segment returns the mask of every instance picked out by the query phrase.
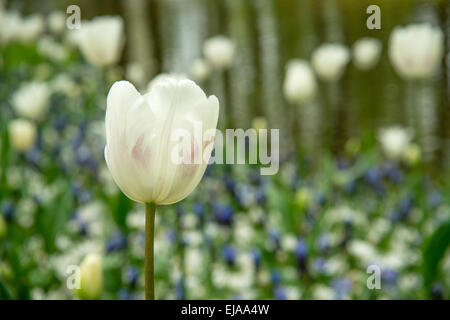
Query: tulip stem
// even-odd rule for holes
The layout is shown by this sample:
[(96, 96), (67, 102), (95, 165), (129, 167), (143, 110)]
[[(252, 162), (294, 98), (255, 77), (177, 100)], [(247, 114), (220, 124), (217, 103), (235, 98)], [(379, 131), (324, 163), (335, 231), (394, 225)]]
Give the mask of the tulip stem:
[(145, 264), (145, 300), (155, 300), (154, 279), (154, 241), (155, 219), (155, 215), (156, 205), (153, 203), (146, 203), (145, 206)]

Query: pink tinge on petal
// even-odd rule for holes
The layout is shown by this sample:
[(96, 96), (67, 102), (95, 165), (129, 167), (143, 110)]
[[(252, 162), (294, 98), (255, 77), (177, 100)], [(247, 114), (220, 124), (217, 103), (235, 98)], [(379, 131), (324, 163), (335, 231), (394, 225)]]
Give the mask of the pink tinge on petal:
[(132, 150), (132, 158), (134, 159), (139, 163), (145, 168), (147, 168), (148, 162), (148, 160), (150, 156), (150, 149), (149, 147), (143, 148), (143, 142), (145, 137), (145, 133), (140, 136), (136, 142), (136, 143)]

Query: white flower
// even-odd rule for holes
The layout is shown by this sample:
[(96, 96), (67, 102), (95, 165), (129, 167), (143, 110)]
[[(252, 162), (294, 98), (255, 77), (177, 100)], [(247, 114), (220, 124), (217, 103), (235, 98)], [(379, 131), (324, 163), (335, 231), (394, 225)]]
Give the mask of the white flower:
[(192, 63), (191, 68), (191, 74), (193, 78), (197, 81), (203, 81), (208, 78), (211, 72), (211, 68), (207, 61), (203, 59), (197, 59)]
[[(218, 118), (219, 102), (215, 96), (207, 97), (200, 87), (190, 80), (165, 79), (155, 83), (149, 93), (141, 96), (132, 84), (126, 81), (116, 82), (111, 88), (107, 99), (106, 122), (106, 139), (105, 158), (114, 180), (125, 194), (133, 200), (144, 203), (153, 202), (157, 204), (168, 204), (178, 202), (190, 194), (201, 180), (211, 153), (214, 133), (208, 137), (206, 142), (199, 142), (194, 136), (194, 126), (201, 125), (202, 133), (214, 131), (216, 127)], [(195, 138), (190, 140), (190, 146), (192, 151), (191, 158), (202, 158), (201, 161), (189, 161), (178, 163), (173, 159), (173, 152), (181, 142), (174, 140), (173, 134), (183, 129)]]
[(307, 101), (311, 99), (315, 96), (317, 89), (317, 85), (315, 77), (309, 64), (305, 61), (298, 59), (288, 61), (286, 74), (284, 82), (283, 87), (284, 94), (287, 100), (292, 103), (301, 103)]
[(218, 69), (222, 70), (229, 67), (232, 63), (235, 51), (235, 46), (232, 40), (224, 36), (215, 36), (205, 41), (203, 51), (206, 58), (210, 61), (212, 65)]
[(58, 61), (60, 62), (65, 60), (68, 56), (68, 52), (65, 47), (60, 44), (53, 39), (52, 37), (48, 36), (43, 36), (38, 40), (37, 47), (38, 52), (42, 55), (52, 60)]
[(382, 44), (380, 40), (374, 38), (370, 38), (366, 37), (367, 38), (362, 38), (356, 41), (353, 46), (353, 56), (356, 67), (362, 70), (368, 70), (373, 68), (379, 60), (382, 48)]
[(187, 79), (186, 75), (179, 73), (161, 73), (157, 75), (151, 80), (150, 80), (147, 86), (147, 92), (148, 92), (152, 89), (153, 85), (160, 82), (161, 81), (169, 79), (182, 80)]
[(18, 12), (11, 11), (7, 11), (1, 12), (0, 10), (0, 44), (6, 44), (12, 41), (16, 41), (19, 39), (20, 35), (22, 22), (22, 18)]
[(53, 11), (48, 15), (47, 19), (49, 19), (47, 21), (49, 29), (53, 34), (57, 35), (61, 34), (64, 30), (66, 26), (66, 15), (61, 11)]
[(10, 142), (14, 149), (21, 151), (25, 151), (29, 149), (33, 146), (36, 136), (36, 129), (35, 125), (31, 122), (27, 120), (23, 119), (15, 119), (10, 122), (8, 126), (8, 130), (9, 134)]
[(403, 128), (399, 127), (392, 127), (388, 128), (380, 129), (378, 136), (382, 148), (387, 157), (393, 160), (398, 160), (402, 157), (410, 142), (412, 137), (411, 133), (407, 130)]
[(354, 239), (356, 240), (351, 240), (348, 245), (348, 252), (360, 261), (357, 261), (364, 265), (372, 263), (377, 260), (378, 256), (378, 254), (373, 246), (369, 243), (365, 241)]
[(80, 287), (78, 292), (81, 298), (86, 299), (96, 299), (100, 296), (103, 286), (102, 258), (100, 255), (93, 253), (89, 253), (83, 260), (80, 266)]
[(140, 86), (145, 84), (147, 75), (144, 68), (143, 67), (140, 62), (130, 62), (126, 67), (125, 76), (126, 74), (126, 79)]
[(19, 41), (27, 43), (37, 40), (40, 35), (44, 32), (45, 28), (44, 18), (39, 14), (33, 14), (22, 19), (19, 36)]
[(439, 28), (426, 24), (415, 24), (404, 27), (398, 27), (391, 33), (389, 45), (389, 53), (390, 59), (395, 69), (402, 77), (416, 79), (426, 78), (432, 76), (440, 64), (443, 55), (444, 47), (444, 37), (443, 33)]
[(12, 104), (14, 108), (18, 115), (34, 120), (38, 120), (42, 118), (48, 108), (49, 100), (51, 92), (47, 84), (40, 82), (32, 82), (24, 85), (17, 90), (14, 94), (12, 98)]
[(311, 61), (313, 67), (320, 79), (327, 81), (335, 81), (339, 79), (342, 75), (346, 66), (349, 61), (350, 57), (349, 49), (343, 45), (337, 44), (324, 44), (313, 52), (312, 56)]
[(83, 21), (81, 24), (81, 28), (73, 34), (74, 40), (78, 45), (83, 55), (87, 61), (94, 65), (101, 67), (116, 64), (120, 58), (124, 43), (123, 19), (119, 16), (100, 16), (88, 21)]

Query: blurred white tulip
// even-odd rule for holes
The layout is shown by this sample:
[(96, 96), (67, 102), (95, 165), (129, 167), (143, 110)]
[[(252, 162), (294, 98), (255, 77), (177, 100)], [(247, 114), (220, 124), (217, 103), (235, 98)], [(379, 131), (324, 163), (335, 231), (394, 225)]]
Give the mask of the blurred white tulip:
[(39, 14), (33, 14), (23, 18), (20, 26), (19, 41), (26, 43), (29, 43), (37, 40), (41, 34), (45, 31), (45, 24), (43, 16)]
[(102, 257), (99, 254), (89, 253), (83, 260), (80, 266), (80, 287), (78, 293), (81, 298), (90, 300), (99, 298), (103, 287)]
[(37, 47), (38, 52), (42, 55), (52, 60), (60, 62), (67, 59), (69, 53), (64, 46), (57, 42), (50, 36), (43, 36), (38, 40)]
[(61, 34), (64, 30), (66, 26), (66, 15), (64, 12), (60, 11), (53, 11), (48, 15), (47, 20), (47, 22), (49, 30), (54, 34), (57, 35)]
[(311, 60), (312, 65), (319, 78), (322, 80), (330, 82), (339, 80), (343, 74), (346, 66), (350, 59), (349, 49), (343, 45), (337, 44), (328, 44), (330, 43), (322, 45), (313, 52)]
[(409, 79), (421, 79), (430, 77), (434, 74), (441, 62), (443, 56), (444, 46), (444, 34), (438, 27), (434, 27), (428, 24), (414, 24), (404, 27), (397, 27), (391, 34), (389, 44), (389, 53), (390, 59), (396, 71), (403, 77)]
[(315, 77), (311, 68), (308, 62), (299, 59), (295, 59), (288, 62), (287, 67), (286, 74), (284, 82), (283, 87), (284, 94), (287, 100), (292, 103), (301, 103), (310, 100), (315, 96), (317, 89), (317, 85)]
[(19, 116), (25, 117), (34, 120), (38, 120), (42, 119), (48, 108), (49, 104), (49, 100), (51, 92), (47, 84), (43, 82), (31, 82), (26, 84), (22, 85), (14, 94), (12, 98), (12, 104), (14, 109)]
[(135, 61), (128, 64), (126, 67), (125, 73), (126, 79), (136, 84), (139, 88), (144, 86), (146, 83), (147, 74), (141, 63)]
[[(201, 163), (176, 163), (172, 158), (172, 153), (180, 141), (174, 141), (173, 133), (182, 128), (194, 137), (194, 127), (201, 123), (202, 135), (208, 130), (215, 130), (218, 118), (219, 102), (215, 96), (207, 97), (200, 87), (190, 80), (179, 80), (171, 78), (166, 78), (153, 84), (150, 92), (142, 96), (131, 83), (124, 81), (116, 82), (110, 89), (107, 100), (106, 121), (106, 139), (105, 158), (109, 169), (115, 181), (122, 191), (131, 199), (143, 203), (168, 204), (177, 202), (188, 196), (195, 188), (203, 176), (212, 148), (208, 148), (203, 141), (199, 147), (196, 139), (191, 140), (191, 149), (195, 155), (202, 155)], [(206, 143), (211, 146), (213, 138)]]
[(374, 38), (370, 38), (366, 37), (367, 38), (362, 38), (356, 41), (353, 46), (353, 54), (354, 62), (356, 67), (362, 70), (367, 70), (371, 69), (376, 65), (379, 60), (381, 53), (382, 48), (382, 44), (380, 40)]
[(18, 12), (12, 11), (4, 11), (0, 13), (0, 44), (6, 45), (10, 42), (19, 40), (21, 31), (22, 18)]
[(191, 68), (191, 74), (193, 78), (197, 81), (201, 82), (208, 78), (211, 72), (211, 68), (207, 61), (203, 59), (197, 59), (192, 63)]
[(232, 63), (235, 52), (235, 45), (233, 41), (227, 37), (223, 36), (215, 36), (205, 41), (204, 45), (203, 52), (205, 56), (211, 63), (216, 69), (222, 70), (228, 68)]
[(412, 134), (407, 129), (400, 127), (392, 127), (380, 129), (378, 135), (378, 139), (381, 144), (382, 149), (385, 154), (389, 159), (394, 160), (398, 160), (404, 155), (405, 151), (409, 145), (412, 138)]
[(76, 42), (87, 61), (96, 66), (102, 67), (116, 64), (120, 59), (124, 43), (123, 19), (119, 16), (99, 16), (89, 21), (82, 21), (80, 29), (72, 33), (72, 41)]
[(8, 127), (8, 132), (11, 146), (18, 151), (25, 151), (31, 148), (35, 141), (37, 132), (36, 127), (32, 122), (25, 119), (16, 119), (9, 122)]

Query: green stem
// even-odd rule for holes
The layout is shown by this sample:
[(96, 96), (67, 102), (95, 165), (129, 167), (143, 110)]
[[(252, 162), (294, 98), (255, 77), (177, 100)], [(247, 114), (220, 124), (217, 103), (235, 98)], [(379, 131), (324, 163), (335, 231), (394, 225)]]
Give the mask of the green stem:
[(156, 205), (153, 203), (146, 203), (145, 206), (146, 215), (145, 218), (145, 300), (155, 300), (154, 279), (154, 239), (155, 219), (155, 215)]

